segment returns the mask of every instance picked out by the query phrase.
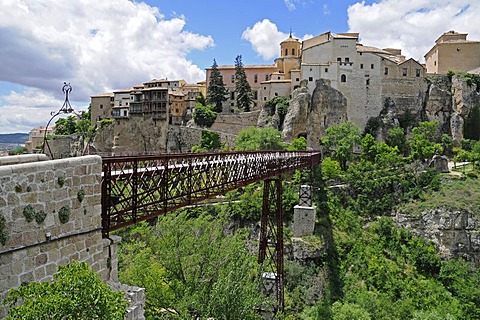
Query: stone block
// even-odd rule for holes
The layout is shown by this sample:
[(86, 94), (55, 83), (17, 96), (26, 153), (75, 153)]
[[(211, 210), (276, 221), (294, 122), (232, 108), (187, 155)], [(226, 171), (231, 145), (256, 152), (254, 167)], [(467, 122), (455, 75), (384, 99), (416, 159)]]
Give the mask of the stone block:
[(38, 266), (46, 264), (48, 261), (48, 257), (47, 253), (41, 253), (35, 257), (35, 265)]
[(313, 234), (315, 226), (316, 208), (314, 207), (306, 207), (297, 205), (294, 208), (293, 231), (294, 237), (300, 237)]

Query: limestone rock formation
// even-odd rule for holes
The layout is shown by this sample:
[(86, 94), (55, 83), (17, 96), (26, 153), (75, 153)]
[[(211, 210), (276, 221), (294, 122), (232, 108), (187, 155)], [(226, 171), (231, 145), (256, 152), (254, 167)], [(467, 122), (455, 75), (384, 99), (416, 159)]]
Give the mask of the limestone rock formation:
[(347, 113), (347, 99), (340, 91), (333, 88), (329, 80), (323, 79), (318, 79), (316, 82), (316, 87), (313, 92), (308, 118), (306, 123), (307, 133), (307, 144), (314, 149), (319, 149), (319, 142), (321, 137), (324, 133), (326, 128), (335, 125), (346, 122), (348, 120)]
[(307, 135), (307, 130), (306, 123), (307, 125), (308, 114), (310, 107), (311, 96), (308, 91), (307, 84), (307, 80), (301, 80), (299, 88), (295, 89), (283, 124), (282, 139), (285, 141), (290, 142), (298, 137)]
[(436, 155), (434, 155), (429, 165), (429, 167), (433, 168), (438, 172), (447, 173), (449, 172), (448, 163), (448, 158), (444, 156)]
[(399, 226), (409, 229), (416, 235), (432, 241), (436, 247), (438, 252), (446, 259), (461, 257), (475, 262), (478, 266), (480, 262), (480, 234), (479, 223), (471, 213), (464, 211), (440, 208), (423, 212), (420, 217), (414, 217), (403, 214), (394, 215), (394, 219)]
[[(477, 139), (480, 138), (480, 132), (477, 123), (480, 120), (474, 111), (480, 107), (480, 89), (476, 83), (469, 83), (465, 77), (457, 75), (452, 76), (452, 84), (451, 91), (452, 89), (453, 111), (456, 119), (452, 119), (451, 123), (452, 125), (452, 136), (455, 144), (458, 145), (464, 137), (464, 133), (469, 138), (473, 138)], [(459, 121), (458, 116), (463, 119)]]
[(443, 75), (432, 75), (427, 78), (428, 84), (427, 98), (425, 105), (425, 114), (428, 121), (438, 121), (443, 132), (449, 132), (450, 130), (452, 110), (452, 105), (451, 82), (447, 76)]
[(128, 119), (117, 120), (109, 126), (98, 130), (94, 142), (95, 148), (99, 153), (136, 154), (152, 152), (166, 152), (167, 137), (167, 125), (165, 121), (156, 121), (151, 118), (136, 117), (132, 117)]

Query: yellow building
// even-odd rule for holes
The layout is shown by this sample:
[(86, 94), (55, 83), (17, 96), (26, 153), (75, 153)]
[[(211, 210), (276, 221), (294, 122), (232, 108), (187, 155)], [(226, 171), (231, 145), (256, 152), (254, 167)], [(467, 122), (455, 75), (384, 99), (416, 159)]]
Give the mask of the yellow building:
[(114, 105), (114, 94), (113, 92), (107, 93), (91, 96), (91, 126), (95, 126), (97, 122), (103, 119), (110, 118), (112, 117), (112, 109)]
[(32, 153), (33, 149), (39, 149), (43, 146), (44, 138), (49, 135), (53, 135), (54, 133), (54, 127), (50, 127), (40, 126), (35, 128), (34, 128), (30, 131), (29, 136), (29, 140), (25, 143), (25, 147), (26, 147), (29, 153)]
[(448, 31), (442, 35), (436, 40), (434, 45), (425, 56), (425, 60), (427, 73), (434, 73), (445, 74), (449, 71), (461, 71), (466, 72), (480, 67), (480, 41), (473, 41), (467, 40), (467, 33), (460, 33), (453, 31)]

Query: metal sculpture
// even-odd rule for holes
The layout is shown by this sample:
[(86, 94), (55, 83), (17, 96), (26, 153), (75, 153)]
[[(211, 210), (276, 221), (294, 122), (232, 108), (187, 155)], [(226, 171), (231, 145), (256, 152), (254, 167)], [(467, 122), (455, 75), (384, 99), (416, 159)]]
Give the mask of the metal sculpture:
[(56, 117), (61, 114), (69, 114), (73, 113), (78, 116), (79, 116), (74, 110), (71, 106), (70, 102), (69, 101), (69, 95), (72, 90), (70, 83), (68, 83), (64, 82), (62, 89), (63, 94), (64, 92), (65, 98), (64, 102), (62, 106), (57, 112), (53, 111), (50, 113), (51, 117), (47, 124), (45, 128), (43, 143), (42, 148), (42, 153), (45, 153), (45, 147), (47, 147), (51, 158), (53, 159), (54, 157), (49, 145), (47, 137), (47, 132), (50, 124), (52, 120)]

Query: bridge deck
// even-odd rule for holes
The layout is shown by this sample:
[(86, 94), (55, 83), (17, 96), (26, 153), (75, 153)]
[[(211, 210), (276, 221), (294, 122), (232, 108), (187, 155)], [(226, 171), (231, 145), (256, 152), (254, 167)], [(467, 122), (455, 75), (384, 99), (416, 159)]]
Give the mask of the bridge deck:
[(102, 223), (103, 233), (106, 237), (109, 232), (134, 223), (152, 218), (170, 211), (208, 199), (254, 182), (259, 181), (291, 171), (312, 166), (320, 162), (321, 156), (320, 152), (303, 152), (266, 151), (262, 152), (216, 153), (172, 154), (141, 156), (115, 157), (103, 157), (102, 187)]

